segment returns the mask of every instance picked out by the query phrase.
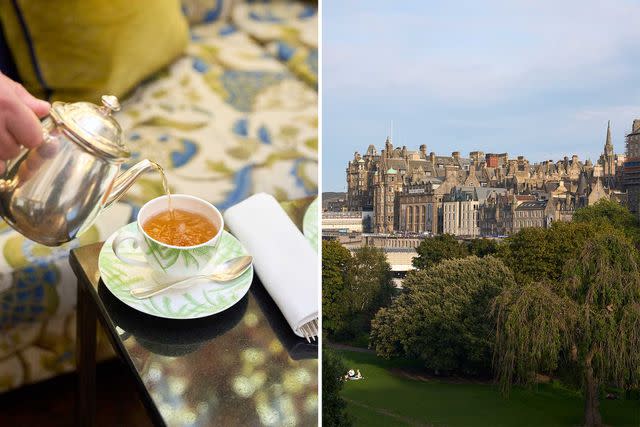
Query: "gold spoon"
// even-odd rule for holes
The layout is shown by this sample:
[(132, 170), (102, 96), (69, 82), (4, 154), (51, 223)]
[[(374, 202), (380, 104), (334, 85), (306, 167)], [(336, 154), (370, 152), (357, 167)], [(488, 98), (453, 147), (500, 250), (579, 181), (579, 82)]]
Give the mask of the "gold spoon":
[(240, 256), (226, 261), (218, 266), (213, 273), (206, 275), (199, 275), (190, 277), (173, 283), (157, 285), (141, 288), (130, 289), (131, 296), (141, 299), (145, 299), (163, 292), (174, 287), (182, 285), (192, 280), (207, 279), (217, 282), (225, 282), (233, 280), (243, 274), (252, 264), (252, 256)]

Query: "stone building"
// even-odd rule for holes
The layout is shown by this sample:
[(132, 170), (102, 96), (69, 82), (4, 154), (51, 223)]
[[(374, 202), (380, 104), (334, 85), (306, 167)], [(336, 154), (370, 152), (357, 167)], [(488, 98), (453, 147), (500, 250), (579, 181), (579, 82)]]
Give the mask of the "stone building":
[(480, 206), (478, 217), (479, 228), (481, 236), (504, 236), (512, 233), (513, 227), (513, 222), (514, 210), (516, 203), (513, 199), (513, 195), (493, 193), (489, 196), (484, 204)]
[(524, 228), (535, 227), (547, 227), (547, 218), (546, 216), (547, 206), (550, 201), (546, 200), (537, 200), (535, 201), (526, 201), (515, 207), (513, 215), (513, 224), (511, 232), (515, 233)]
[(480, 232), (478, 222), (478, 214), (479, 202), (470, 198), (443, 202), (443, 233), (457, 235), (455, 236), (475, 237), (479, 236)]
[(348, 210), (358, 210), (369, 211), (373, 209), (373, 173), (377, 168), (380, 158), (375, 147), (371, 144), (367, 150), (366, 154), (362, 157), (358, 152), (354, 153), (354, 159), (350, 161), (347, 170), (347, 183), (348, 187), (347, 200), (347, 206)]
[(361, 211), (348, 211), (344, 212), (324, 211), (322, 214), (322, 228), (323, 232), (326, 230), (336, 230), (348, 232), (363, 233), (363, 216)]
[[(571, 218), (575, 209), (591, 204), (605, 197), (620, 200), (625, 199), (621, 183), (637, 190), (634, 202), (637, 210), (640, 192), (640, 120), (634, 122), (633, 132), (627, 137), (627, 158), (614, 152), (609, 123), (602, 154), (595, 164), (588, 160), (582, 162), (576, 154), (558, 161), (548, 160), (532, 164), (523, 155), (511, 159), (507, 153), (488, 153), (473, 151), (465, 158), (456, 150), (449, 156), (438, 156), (422, 145), (415, 151), (393, 146), (390, 137), (386, 139), (384, 149), (379, 152), (371, 144), (364, 155), (355, 153), (346, 170), (348, 187), (347, 204), (349, 210), (370, 212), (372, 220), (371, 230), (375, 233), (438, 233), (449, 232), (459, 235), (495, 235), (511, 232), (522, 223), (546, 224), (558, 220), (564, 221)], [(525, 196), (533, 201), (550, 201), (545, 206), (549, 217), (534, 217), (534, 205), (521, 207), (522, 217), (514, 217), (515, 211), (524, 201), (495, 196), (488, 200), (489, 193), (480, 196), (462, 188), (483, 189), (500, 189), (518, 197)], [(623, 174), (621, 164), (628, 173)]]
[(623, 188), (627, 193), (628, 206), (631, 211), (637, 215), (640, 214), (640, 125), (640, 119), (633, 120), (632, 130), (626, 137), (626, 156), (623, 168)]

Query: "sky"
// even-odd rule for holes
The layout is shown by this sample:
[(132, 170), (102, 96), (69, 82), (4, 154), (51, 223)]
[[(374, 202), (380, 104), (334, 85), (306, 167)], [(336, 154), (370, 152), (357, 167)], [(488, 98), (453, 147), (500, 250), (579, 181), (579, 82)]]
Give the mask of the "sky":
[(605, 142), (607, 123), (610, 119), (615, 153), (624, 153), (624, 138), (631, 128), (632, 120), (640, 117), (640, 1), (547, 0), (457, 1), (332, 1), (322, 2), (322, 119), (323, 191), (346, 191), (345, 167), (355, 151), (364, 152), (370, 143), (381, 149), (393, 123), (392, 144), (415, 150), (422, 144), (441, 156), (458, 150), (466, 157), (470, 151), (507, 152), (511, 156), (523, 155), (531, 161), (556, 160), (576, 154), (582, 159), (597, 160)]

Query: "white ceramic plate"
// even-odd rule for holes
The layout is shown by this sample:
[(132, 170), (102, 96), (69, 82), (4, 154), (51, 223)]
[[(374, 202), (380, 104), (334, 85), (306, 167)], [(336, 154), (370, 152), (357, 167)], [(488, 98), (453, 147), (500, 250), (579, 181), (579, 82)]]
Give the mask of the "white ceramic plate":
[[(155, 316), (174, 319), (192, 319), (212, 315), (228, 309), (242, 299), (249, 289), (253, 278), (253, 266), (235, 280), (221, 284), (204, 279), (196, 281), (185, 289), (174, 289), (147, 299), (138, 299), (130, 295), (130, 289), (138, 287), (146, 287), (154, 284), (150, 268), (125, 264), (116, 257), (112, 249), (112, 241), (121, 230), (136, 232), (136, 223), (130, 223), (109, 237), (103, 246), (99, 256), (99, 268), (103, 282), (113, 295), (127, 305), (141, 312)], [(219, 264), (229, 259), (248, 254), (246, 250), (234, 236), (224, 230), (218, 249), (211, 264), (202, 274), (208, 274)], [(121, 244), (122, 255), (143, 260), (142, 253), (131, 246), (131, 240)]]

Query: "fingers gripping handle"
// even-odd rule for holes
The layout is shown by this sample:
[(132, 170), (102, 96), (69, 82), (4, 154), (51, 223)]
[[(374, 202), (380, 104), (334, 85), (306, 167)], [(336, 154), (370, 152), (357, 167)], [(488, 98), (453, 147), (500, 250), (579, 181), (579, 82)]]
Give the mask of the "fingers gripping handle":
[(114, 253), (118, 259), (125, 263), (132, 265), (142, 266), (146, 266), (149, 264), (147, 262), (127, 257), (120, 253), (120, 248), (123, 243), (128, 240), (133, 240), (133, 247), (136, 248), (140, 246), (141, 242), (141, 238), (139, 234), (125, 231), (118, 234), (112, 243), (112, 248)]

